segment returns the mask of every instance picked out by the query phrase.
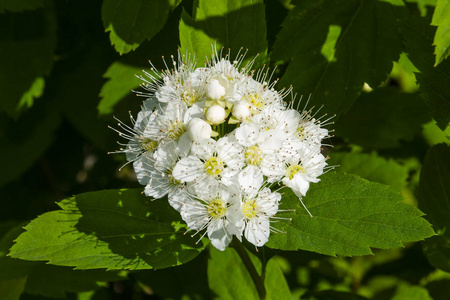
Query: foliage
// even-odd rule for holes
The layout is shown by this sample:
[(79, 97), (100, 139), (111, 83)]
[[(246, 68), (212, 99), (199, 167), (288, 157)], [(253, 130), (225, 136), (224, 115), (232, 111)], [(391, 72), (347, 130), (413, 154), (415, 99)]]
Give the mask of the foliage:
[[(3, 157), (0, 187), (0, 299), (211, 299), (402, 299), (447, 299), (450, 292), (450, 198), (450, 126), (450, 29), (449, 2), (444, 0), (291, 0), (222, 1), (216, 0), (104, 1), (4, 0), (0, 4), (0, 153)], [(223, 252), (210, 246), (200, 230), (188, 232), (179, 214), (162, 199), (155, 201), (143, 195), (130, 164), (126, 164), (124, 155), (106, 155), (117, 148), (117, 135), (106, 127), (115, 123), (113, 115), (127, 123), (128, 112), (135, 116), (142, 102), (131, 90), (142, 91), (138, 76), (150, 71), (149, 59), (156, 69), (163, 69), (173, 56), (195, 53), (199, 67), (215, 46), (232, 57), (245, 53), (245, 62), (255, 59), (254, 68), (268, 66), (273, 80), (279, 78), (276, 89), (291, 88), (300, 95), (291, 107), (320, 110), (314, 117), (324, 122), (334, 135), (321, 150), (331, 167), (302, 199), (312, 214), (312, 219), (294, 194), (282, 190), (281, 212), (271, 219), (272, 231), (267, 245), (256, 249), (248, 243), (236, 240)]]

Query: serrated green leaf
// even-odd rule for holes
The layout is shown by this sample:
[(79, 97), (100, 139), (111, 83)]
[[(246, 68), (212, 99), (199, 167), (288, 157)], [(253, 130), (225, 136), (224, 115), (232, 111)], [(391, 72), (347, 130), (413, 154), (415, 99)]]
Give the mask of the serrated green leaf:
[(450, 166), (450, 146), (445, 144), (438, 144), (430, 149), (425, 158), (420, 177), (419, 192), (419, 207), (427, 214), (427, 218), (433, 224), (434, 228), (439, 235), (424, 242), (423, 248), (426, 255), (431, 264), (440, 269), (450, 272), (450, 200)]
[(27, 278), (25, 288), (25, 293), (30, 294), (53, 298), (66, 298), (66, 292), (79, 292), (97, 290), (100, 282), (109, 281), (117, 281), (125, 278), (125, 274), (110, 271), (98, 270), (89, 270), (85, 271), (75, 270), (69, 267), (54, 266), (42, 263), (26, 261), (7, 257), (6, 254), (13, 244), (13, 242), (23, 230), (20, 225), (11, 229), (8, 233), (4, 235), (0, 241), (0, 282), (18, 278)]
[(4, 13), (0, 19), (0, 65), (2, 69), (0, 75), (0, 111), (4, 111), (13, 117), (17, 117), (25, 106), (30, 106), (35, 98), (41, 95), (44, 87), (42, 77), (49, 74), (53, 63), (53, 55), (56, 42), (56, 22), (54, 12), (50, 6), (32, 11), (27, 11), (20, 13), (14, 13), (8, 12)]
[(266, 267), (266, 271), (264, 283), (266, 289), (267, 295), (267, 300), (276, 300), (278, 299), (283, 300), (288, 299), (292, 299), (292, 295), (289, 288), (288, 284), (280, 266), (276, 258), (272, 257), (267, 263)]
[(324, 111), (339, 115), (347, 111), (360, 93), (365, 82), (375, 87), (385, 80), (392, 67), (392, 61), (397, 60), (401, 52), (401, 47), (397, 32), (397, 15), (405, 12), (403, 6), (394, 6), (388, 3), (374, 0), (363, 1), (353, 0), (309, 0), (307, 1), (292, 1), (296, 6), (288, 15), (274, 45), (274, 49), (271, 58), (277, 60), (290, 60), (289, 65), (281, 81), (279, 86), (288, 86), (292, 84), (294, 89), (305, 95), (312, 93), (310, 103), (317, 106), (324, 104)]
[(0, 281), (0, 298), (4, 300), (19, 300), (20, 296), (23, 292), (27, 279), (27, 277), (19, 277), (21, 278), (17, 278), (4, 281)]
[(435, 52), (436, 57), (435, 60), (435, 66), (440, 63), (450, 55), (450, 2), (447, 0), (438, 0), (433, 16), (431, 24), (438, 27), (434, 38)]
[(400, 285), (397, 289), (395, 294), (392, 300), (433, 300), (426, 289), (420, 286), (414, 286)]
[(108, 69), (104, 75), (108, 80), (102, 87), (100, 94), (101, 100), (98, 106), (98, 111), (100, 115), (111, 114), (115, 105), (127, 95), (131, 94), (131, 89), (138, 87), (141, 82), (135, 75), (141, 72), (140, 68), (121, 63), (120, 61), (115, 61)]
[[(226, 248), (225, 251), (219, 251), (213, 247), (209, 247), (210, 251), (210, 258), (208, 262), (208, 280), (210, 289), (222, 299), (241, 299), (246, 300), (255, 299), (259, 299), (256, 288), (247, 270), (237, 252), (231, 247)], [(261, 274), (261, 263), (257, 257), (247, 251), (254, 264), (257, 271)]]
[(132, 0), (126, 1), (104, 0), (102, 7), (102, 18), (104, 27), (106, 32), (110, 32), (110, 37), (111, 43), (121, 55), (136, 49), (145, 39), (150, 40), (156, 33), (162, 29), (166, 21), (172, 6), (179, 4), (172, 1), (165, 0), (159, 1), (152, 1)]
[(50, 212), (42, 215), (25, 227), (26, 231), (16, 239), (16, 243), (11, 249), (11, 257), (37, 261), (47, 261), (51, 264), (66, 266), (73, 266), (79, 269), (88, 269), (105, 268), (109, 270), (118, 269), (140, 269), (163, 268), (182, 264), (196, 257), (203, 249), (203, 243), (196, 244), (196, 240), (185, 234), (185, 228), (178, 213), (163, 199), (151, 202), (149, 198), (141, 194), (141, 190), (107, 190), (82, 194), (64, 200), (58, 203), (63, 210)]
[(44, 0), (19, 0), (21, 1), (13, 0), (2, 0), (0, 3), (0, 13), (4, 13), (4, 11), (17, 12), (21, 12), (25, 10), (32, 10), (40, 8), (44, 6)]
[(223, 46), (226, 50), (231, 49), (231, 58), (233, 59), (241, 47), (248, 49), (247, 58), (252, 59), (258, 53), (264, 57), (267, 52), (267, 43), (264, 4), (262, 0), (225, 1), (217, 0), (199, 0), (197, 5), (194, 10), (191, 18), (187, 12), (183, 11), (179, 28), (180, 34), (181, 52), (184, 53), (187, 51), (191, 53), (195, 52), (197, 56), (199, 65), (202, 65), (206, 57), (210, 58), (212, 53), (212, 46), (215, 42), (218, 50)]
[[(178, 21), (179, 15), (171, 16), (166, 26), (153, 38), (151, 43), (144, 42), (135, 52), (131, 53), (112, 64), (103, 76), (109, 80), (102, 86), (100, 93), (101, 100), (97, 108), (100, 115), (111, 114), (118, 102), (131, 97), (136, 98), (136, 94), (131, 92), (132, 89), (137, 89), (142, 82), (134, 75), (141, 74), (143, 69), (151, 73), (148, 61), (151, 60), (154, 66), (159, 69), (163, 68), (164, 66), (161, 56), (168, 56), (176, 50), (178, 41)], [(155, 44), (161, 46), (154, 47)]]
[(444, 130), (441, 130), (434, 121), (430, 121), (429, 123), (423, 125), (423, 129), (422, 134), (425, 139), (431, 147), (432, 146), (441, 143), (445, 143), (450, 144), (450, 126), (446, 126), (448, 127)]
[(421, 240), (434, 235), (431, 225), (421, 217), (423, 213), (416, 208), (401, 202), (402, 198), (397, 192), (384, 185), (367, 181), (352, 175), (329, 173), (321, 177), (321, 182), (311, 186), (303, 201), (314, 217), (311, 218), (295, 195), (287, 190), (283, 198), (283, 204), (281, 208), (295, 209), (295, 212), (280, 213), (279, 217), (292, 218), (292, 221), (281, 221), (272, 226), (287, 233), (271, 234), (267, 247), (285, 250), (306, 250), (334, 256), (338, 255), (351, 256), (372, 254), (371, 248), (389, 249), (403, 246), (402, 242), (409, 242)]
[(435, 59), (433, 53), (432, 41), (435, 34), (435, 27), (430, 26), (430, 19), (412, 16), (401, 23), (402, 33), (408, 57), (420, 72), (416, 74), (417, 81), (420, 85), (419, 89), (421, 96), (431, 109), (431, 112), (439, 127), (444, 130), (450, 121), (450, 86), (448, 83), (450, 80), (450, 60), (443, 60), (438, 66), (434, 67)]
[(346, 138), (351, 142), (369, 149), (391, 148), (399, 146), (401, 140), (411, 140), (415, 134), (421, 132), (422, 125), (431, 119), (426, 106), (417, 94), (411, 94), (401, 93), (397, 88), (380, 88), (368, 93), (362, 93), (353, 107), (336, 124), (336, 135)]
[(344, 172), (357, 175), (367, 180), (382, 183), (390, 186), (400, 191), (405, 186), (409, 171), (407, 167), (401, 165), (392, 159), (386, 159), (377, 155), (374, 151), (370, 154), (352, 152), (348, 153), (338, 152), (333, 152), (331, 158), (328, 162), (329, 165), (339, 165), (335, 172)]
[(301, 296), (300, 300), (366, 300), (367, 298), (361, 296), (353, 293), (331, 290), (324, 290), (326, 291), (310, 292), (309, 292)]

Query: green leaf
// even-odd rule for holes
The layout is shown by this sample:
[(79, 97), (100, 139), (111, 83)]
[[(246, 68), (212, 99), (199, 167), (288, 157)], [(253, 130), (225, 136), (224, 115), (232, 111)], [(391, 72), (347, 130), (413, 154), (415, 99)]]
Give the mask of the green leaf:
[(23, 292), (25, 284), (28, 278), (24, 277), (20, 277), (20, 278), (11, 279), (6, 281), (0, 281), (0, 298), (4, 300), (19, 300), (20, 296)]
[(433, 116), (440, 128), (444, 130), (450, 121), (450, 86), (448, 83), (450, 80), (450, 60), (443, 60), (438, 66), (434, 67), (435, 59), (433, 53), (432, 41), (435, 33), (435, 27), (430, 26), (430, 19), (412, 16), (402, 23), (402, 33), (408, 57), (420, 72), (416, 74), (417, 81), (420, 85), (419, 89), (421, 96), (428, 105)]
[(281, 221), (272, 225), (276, 228), (287, 233), (271, 234), (267, 247), (285, 250), (296, 250), (300, 249), (333, 256), (338, 255), (351, 256), (372, 254), (370, 247), (384, 249), (388, 249), (403, 246), (402, 242), (411, 242), (420, 240), (435, 235), (429, 223), (421, 217), (423, 213), (416, 208), (401, 202), (402, 198), (397, 192), (384, 185), (367, 181), (352, 175), (329, 173), (321, 177), (321, 182), (311, 186), (303, 201), (314, 217), (310, 217), (294, 194), (287, 189), (284, 195), (282, 209), (295, 209), (295, 212), (280, 213), (278, 217), (292, 218), (292, 221)]
[(13, 257), (35, 261), (47, 261), (51, 264), (66, 266), (73, 266), (79, 269), (107, 268), (108, 270), (119, 269), (140, 269), (163, 268), (182, 264), (196, 257), (202, 250), (204, 245), (185, 234), (185, 228), (178, 213), (169, 206), (168, 202), (163, 199), (151, 202), (150, 198), (143, 196), (140, 190), (107, 190), (82, 194), (64, 200), (58, 203), (63, 210), (46, 213), (34, 220), (25, 227), (26, 232), (19, 236), (9, 255)]
[(423, 125), (423, 129), (422, 134), (425, 139), (431, 147), (432, 146), (441, 143), (445, 143), (450, 144), (450, 126), (446, 126), (448, 127), (444, 130), (441, 130), (434, 121), (430, 121), (429, 123)]
[(310, 292), (309, 292), (301, 296), (300, 300), (364, 300), (368, 298), (366, 298), (361, 296), (353, 293), (331, 290), (324, 290), (326, 291)]
[(435, 7), (437, 2), (437, 0), (405, 0), (405, 2), (410, 3), (416, 3), (422, 17), (427, 15), (427, 6), (430, 7)]
[(414, 135), (422, 131), (422, 125), (431, 119), (426, 106), (417, 94), (408, 94), (399, 92), (397, 88), (380, 88), (368, 93), (363, 93), (353, 107), (336, 124), (336, 135), (347, 138), (351, 142), (369, 149), (374, 149), (391, 148), (399, 146), (401, 140), (411, 140)]
[(210, 58), (212, 53), (212, 46), (215, 42), (218, 50), (223, 46), (226, 50), (231, 49), (231, 58), (233, 59), (241, 47), (249, 49), (246, 58), (251, 59), (258, 53), (264, 57), (267, 52), (267, 43), (264, 5), (262, 0), (225, 1), (217, 0), (199, 0), (194, 8), (192, 18), (183, 10), (179, 28), (181, 48), (182, 54), (187, 51), (191, 53), (195, 52), (200, 64), (203, 63), (205, 56)]
[[(218, 250), (213, 247), (209, 247), (210, 251), (210, 258), (208, 262), (208, 280), (210, 289), (222, 299), (259, 299), (258, 294), (250, 275), (236, 251), (230, 247), (226, 248), (223, 252)], [(261, 263), (258, 258), (247, 251), (258, 272), (261, 273)]]
[(434, 228), (439, 235), (428, 240), (424, 243), (423, 248), (426, 255), (431, 264), (440, 269), (450, 272), (450, 200), (450, 166), (450, 146), (445, 144), (438, 144), (430, 149), (425, 158), (420, 177), (419, 190), (419, 207), (427, 214), (427, 218), (433, 224)]
[[(97, 108), (100, 115), (111, 114), (118, 103), (126, 98), (134, 97), (132, 101), (136, 101), (136, 94), (131, 92), (132, 89), (137, 89), (142, 82), (134, 75), (141, 74), (143, 69), (150, 73), (150, 64), (147, 62), (151, 59), (154, 66), (159, 69), (165, 68), (161, 56), (168, 56), (177, 48), (178, 38), (178, 26), (179, 15), (172, 14), (169, 19), (166, 26), (153, 38), (151, 43), (145, 42), (134, 52), (129, 54), (110, 65), (103, 77), (109, 80), (101, 87), (100, 97), (102, 98)], [(161, 46), (154, 47), (155, 44)]]
[(438, 27), (434, 38), (435, 52), (436, 57), (435, 62), (435, 67), (450, 55), (450, 2), (447, 0), (438, 0), (433, 16), (431, 24)]
[(0, 172), (0, 186), (8, 183), (14, 180), (34, 164), (36, 159), (42, 155), (53, 142), (55, 131), (58, 127), (61, 119), (52, 102), (48, 101), (42, 105), (36, 106), (25, 112), (16, 120), (0, 115), (1, 130), (0, 139), (0, 154), (3, 157), (16, 158), (18, 159), (8, 159), (3, 162), (3, 168), (9, 172)]
[(392, 300), (433, 300), (426, 289), (420, 286), (414, 286), (400, 285), (397, 289), (397, 290)]
[(21, 12), (24, 10), (34, 10), (40, 8), (44, 6), (44, 0), (19, 0), (21, 1), (13, 0), (2, 0), (0, 3), (0, 13), (4, 13), (4, 11), (17, 12)]
[(6, 111), (10, 116), (14, 117), (18, 116), (22, 108), (31, 106), (34, 99), (43, 94), (44, 82), (42, 77), (49, 74), (53, 63), (53, 56), (56, 40), (56, 22), (53, 9), (49, 7), (45, 7), (32, 11), (27, 11), (20, 13), (14, 13), (8, 12), (4, 13), (0, 19), (0, 64), (3, 68), (0, 77), (0, 111)]
[(279, 264), (276, 257), (273, 257), (267, 262), (264, 283), (267, 293), (267, 300), (274, 300), (278, 299), (282, 300), (287, 299), (292, 299), (291, 293), (285, 277)]
[(392, 159), (386, 159), (377, 155), (374, 151), (370, 154), (352, 152), (348, 153), (340, 152), (333, 152), (331, 158), (328, 162), (329, 165), (341, 165), (336, 170), (336, 172), (344, 172), (354, 174), (368, 180), (389, 185), (399, 191), (405, 186), (409, 171), (407, 167), (401, 165)]
[(277, 60), (290, 60), (289, 65), (281, 81), (279, 86), (288, 86), (292, 84), (294, 89), (305, 95), (312, 93), (310, 104), (318, 106), (324, 104), (324, 112), (340, 115), (349, 109), (361, 91), (365, 81), (374, 88), (386, 79), (392, 68), (392, 61), (398, 60), (401, 50), (401, 45), (397, 33), (397, 17), (406, 10), (401, 6), (394, 6), (388, 3), (374, 0), (363, 1), (355, 0), (316, 0), (300, 1), (292, 1), (295, 6), (283, 23), (283, 28), (277, 37), (271, 58)]
[(104, 27), (106, 32), (110, 32), (110, 37), (111, 43), (121, 55), (136, 49), (145, 39), (149, 40), (162, 29), (168, 17), (170, 10), (180, 2), (176, 1), (163, 0), (159, 1), (152, 1), (132, 0), (126, 1), (104, 0), (102, 7), (102, 18)]

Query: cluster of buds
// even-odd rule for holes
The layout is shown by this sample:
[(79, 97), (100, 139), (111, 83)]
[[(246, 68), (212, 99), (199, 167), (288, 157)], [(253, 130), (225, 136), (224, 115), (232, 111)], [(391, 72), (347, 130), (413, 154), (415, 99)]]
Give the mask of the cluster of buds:
[(119, 121), (119, 134), (130, 141), (118, 152), (126, 154), (127, 161), (132, 163), (138, 180), (145, 188), (144, 193), (155, 200), (166, 196), (171, 206), (179, 212), (189, 229), (201, 234), (201, 238), (207, 235), (213, 245), (220, 250), (225, 250), (235, 235), (241, 242), (243, 237), (259, 248), (267, 242), (271, 231), (278, 232), (271, 224), (276, 219), (282, 197), (281, 190), (285, 188), (292, 189), (310, 215), (302, 200), (311, 183), (316, 183), (327, 168), (326, 157), (321, 153), (323, 139), (329, 137), (328, 130), (322, 127), (330, 121), (317, 118), (310, 110), (294, 108), (295, 97), (288, 102), (283, 99), (292, 95), (292, 88), (276, 91), (268, 69), (250, 70), (256, 58), (241, 68), (245, 54), (238, 53), (234, 61), (230, 61), (230, 55), (214, 52), (202, 68), (196, 68), (195, 59), (189, 55), (172, 58), (173, 67), (159, 72), (152, 66), (151, 70), (140, 77), (144, 90), (136, 94), (146, 98), (136, 119), (131, 116), (133, 125), (129, 126)]

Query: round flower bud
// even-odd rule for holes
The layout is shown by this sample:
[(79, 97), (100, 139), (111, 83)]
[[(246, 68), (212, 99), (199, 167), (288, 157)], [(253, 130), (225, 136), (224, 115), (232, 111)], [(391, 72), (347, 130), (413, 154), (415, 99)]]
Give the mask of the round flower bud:
[(224, 87), (220, 84), (218, 80), (214, 79), (210, 81), (207, 86), (207, 97), (214, 100), (218, 100), (226, 94), (226, 91)]
[(232, 113), (233, 116), (240, 121), (242, 121), (248, 117), (250, 116), (250, 105), (249, 103), (245, 101), (241, 101), (233, 106)]
[(206, 114), (206, 118), (211, 124), (216, 125), (221, 123), (224, 122), (226, 115), (225, 109), (222, 107), (218, 105), (214, 105), (207, 109)]
[(207, 139), (211, 137), (212, 129), (210, 125), (205, 121), (199, 118), (194, 118), (189, 121), (187, 130), (188, 134), (192, 141), (198, 141), (203, 139)]

